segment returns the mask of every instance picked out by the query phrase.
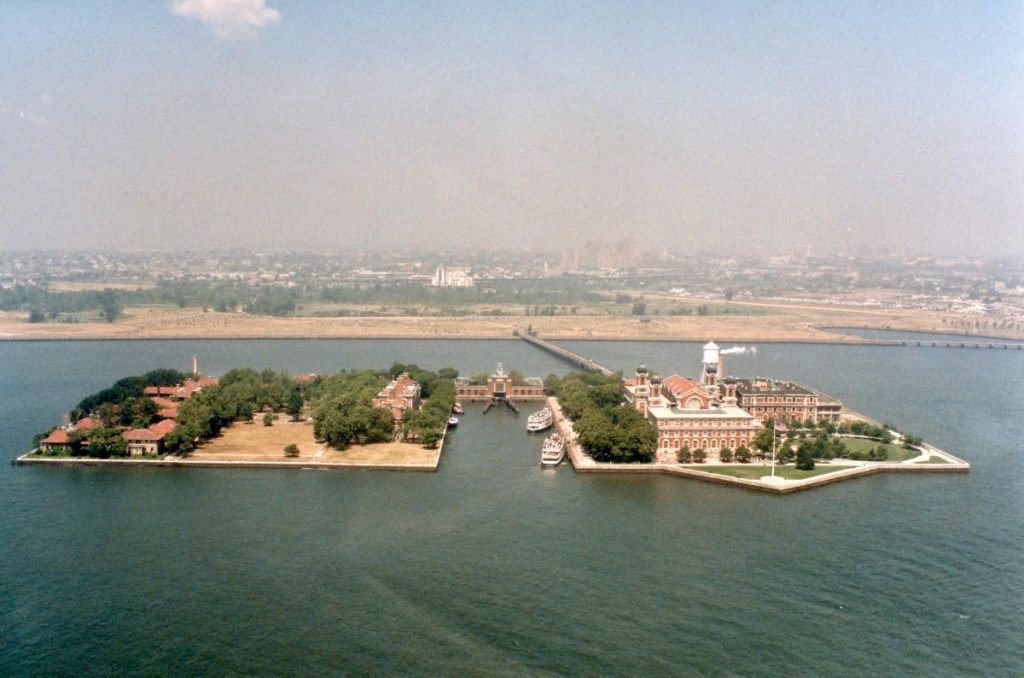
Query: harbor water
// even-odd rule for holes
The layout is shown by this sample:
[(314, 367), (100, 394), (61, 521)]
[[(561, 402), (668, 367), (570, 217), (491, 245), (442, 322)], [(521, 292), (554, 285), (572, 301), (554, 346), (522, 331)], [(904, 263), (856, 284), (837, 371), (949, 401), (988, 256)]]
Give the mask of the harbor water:
[[(528, 434), (523, 413), (469, 404), (458, 428), (449, 434), (438, 473), (160, 468), (23, 467), (5, 463), (26, 451), (33, 434), (55, 424), (80, 398), (124, 376), (163, 366), (187, 369), (195, 352), (206, 374), (246, 365), (305, 373), (412, 362), (431, 368), (455, 366), (463, 375), (492, 369), (497, 361), (533, 377), (566, 372), (567, 366), (523, 341), (242, 341), (0, 342), (0, 626), (0, 675), (190, 674), (683, 675), (1014, 675), (1024, 670), (1024, 352), (887, 346), (764, 345), (755, 353), (725, 356), (726, 372), (741, 376), (780, 376), (815, 386), (856, 410), (920, 436), (973, 464), (970, 474), (881, 474), (786, 497), (664, 476), (576, 475), (567, 464), (551, 471), (539, 465), (542, 434)], [(698, 373), (698, 343), (561, 342), (613, 369), (631, 371), (641, 361), (662, 375)]]

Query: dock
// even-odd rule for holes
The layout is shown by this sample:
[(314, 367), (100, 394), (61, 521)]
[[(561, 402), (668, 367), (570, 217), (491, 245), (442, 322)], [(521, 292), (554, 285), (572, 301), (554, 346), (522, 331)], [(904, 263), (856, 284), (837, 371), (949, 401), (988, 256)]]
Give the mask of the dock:
[(615, 372), (591, 359), (541, 339), (533, 335), (526, 330), (521, 328), (513, 329), (513, 335), (569, 363), (578, 368), (589, 371), (599, 372), (607, 376), (615, 375)]
[(1020, 350), (1024, 349), (1024, 343), (1015, 342), (1009, 343), (992, 342), (950, 341), (918, 340), (896, 340), (893, 345), (905, 346), (948, 348), (1000, 349), (1003, 350)]

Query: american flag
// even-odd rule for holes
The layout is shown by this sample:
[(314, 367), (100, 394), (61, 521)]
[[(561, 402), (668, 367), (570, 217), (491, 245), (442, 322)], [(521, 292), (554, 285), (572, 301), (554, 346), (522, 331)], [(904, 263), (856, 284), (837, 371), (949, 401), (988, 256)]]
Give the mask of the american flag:
[(776, 422), (774, 425), (774, 430), (779, 433), (785, 433), (789, 430), (784, 424), (780, 422)]

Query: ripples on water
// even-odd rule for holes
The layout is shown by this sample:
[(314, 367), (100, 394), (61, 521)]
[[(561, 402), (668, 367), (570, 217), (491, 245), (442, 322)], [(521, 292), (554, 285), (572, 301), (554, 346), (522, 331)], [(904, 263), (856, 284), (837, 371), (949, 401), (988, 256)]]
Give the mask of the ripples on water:
[[(308, 673), (330, 671), (504, 675), (586, 673), (660, 674), (707, 673), (811, 675), (1014, 673), (1022, 669), (1024, 610), (1021, 389), (1024, 355), (980, 350), (767, 345), (755, 356), (728, 356), (727, 371), (740, 375), (781, 375), (814, 384), (863, 412), (924, 436), (974, 464), (969, 476), (876, 476), (793, 496), (775, 497), (662, 476), (595, 477), (539, 468), (540, 439), (508, 412), (471, 407), (450, 439), (438, 474), (180, 469), (0, 468), (0, 674), (133, 672), (200, 673)], [(454, 364), (466, 373), (490, 369), (497, 360), (532, 375), (565, 371), (561, 364), (522, 343), (318, 341), (164, 342), (0, 343), (0, 449), (8, 460), (82, 396), (120, 376), (162, 365), (185, 366), (195, 351), (212, 374), (245, 364), (304, 372), (414, 361), (433, 368)], [(642, 361), (663, 373), (697, 373), (698, 344), (580, 343), (571, 346), (619, 370)]]

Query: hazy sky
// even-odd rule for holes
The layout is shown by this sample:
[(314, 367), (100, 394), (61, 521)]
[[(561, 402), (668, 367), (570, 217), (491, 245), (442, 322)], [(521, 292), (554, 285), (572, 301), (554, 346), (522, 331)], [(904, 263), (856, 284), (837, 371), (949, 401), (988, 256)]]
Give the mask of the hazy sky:
[(418, 3), (273, 0), (68, 1), (6, 0), (0, 3), (0, 249), (52, 248), (119, 249), (252, 247), (325, 251), (353, 247), (420, 246), (561, 247), (593, 237), (635, 236), (651, 249), (784, 249), (810, 243), (818, 253), (881, 245), (928, 252), (1024, 255), (1024, 2), (656, 2)]

